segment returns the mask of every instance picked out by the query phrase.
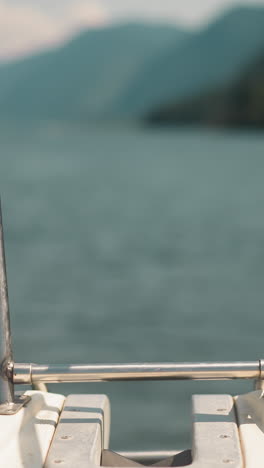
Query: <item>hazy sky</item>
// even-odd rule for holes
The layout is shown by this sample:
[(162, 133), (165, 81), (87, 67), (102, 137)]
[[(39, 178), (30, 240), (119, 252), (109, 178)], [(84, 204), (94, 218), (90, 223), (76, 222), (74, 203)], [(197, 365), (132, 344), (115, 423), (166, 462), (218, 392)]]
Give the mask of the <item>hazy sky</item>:
[(197, 27), (202, 23), (207, 22), (210, 18), (226, 8), (239, 4), (260, 4), (264, 6), (264, 0), (139, 0), (0, 0), (0, 58), (7, 58), (26, 53), (63, 40), (81, 28), (98, 26), (123, 19), (133, 19), (137, 18), (173, 22), (190, 27)]

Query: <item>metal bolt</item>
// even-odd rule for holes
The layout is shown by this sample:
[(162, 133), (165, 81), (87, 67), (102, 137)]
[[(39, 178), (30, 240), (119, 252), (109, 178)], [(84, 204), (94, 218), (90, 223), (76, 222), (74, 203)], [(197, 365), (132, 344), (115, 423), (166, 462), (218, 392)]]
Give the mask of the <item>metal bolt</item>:
[(223, 434), (219, 436), (220, 438), (225, 439), (230, 438), (230, 436), (225, 434)]

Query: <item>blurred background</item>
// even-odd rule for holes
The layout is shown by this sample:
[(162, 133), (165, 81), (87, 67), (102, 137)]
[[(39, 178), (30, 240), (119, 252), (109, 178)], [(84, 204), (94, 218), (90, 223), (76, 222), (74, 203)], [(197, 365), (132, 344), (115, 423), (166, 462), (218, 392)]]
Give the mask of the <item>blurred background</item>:
[[(264, 261), (264, 1), (204, 0), (154, 0), (145, 2), (134, 0), (0, 0), (0, 190), (3, 204), (13, 339), (16, 361), (47, 363), (97, 363), (101, 362), (255, 360), (263, 357)], [(184, 449), (191, 445), (191, 393), (233, 393), (251, 390), (253, 384), (223, 383), (154, 382), (50, 386), (56, 392), (108, 393), (112, 406), (112, 431), (111, 448), (116, 449)]]

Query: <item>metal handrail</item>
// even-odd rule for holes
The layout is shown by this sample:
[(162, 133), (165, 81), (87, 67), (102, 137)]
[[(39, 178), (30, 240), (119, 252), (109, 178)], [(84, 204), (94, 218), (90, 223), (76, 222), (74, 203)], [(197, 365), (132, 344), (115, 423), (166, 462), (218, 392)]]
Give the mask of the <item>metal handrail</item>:
[(263, 371), (264, 367), (264, 360), (249, 362), (227, 362), (205, 363), (159, 363), (111, 364), (79, 365), (53, 365), (19, 364), (15, 363), (12, 368), (12, 380), (14, 384), (33, 384), (42, 382), (47, 383), (94, 382), (127, 381), (158, 380), (222, 380), (245, 379), (262, 379), (264, 375)]
[(7, 281), (4, 242), (4, 236), (2, 219), (1, 200), (0, 198), (0, 405), (12, 404), (14, 401), (14, 390), (12, 382), (8, 377), (8, 363), (13, 360), (12, 353), (10, 322)]
[(29, 397), (25, 395), (15, 396), (14, 391), (14, 386), (12, 376), (13, 365), (12, 362), (13, 360), (10, 321), (9, 306), (5, 256), (4, 241), (4, 236), (2, 219), (1, 200), (0, 201), (0, 415), (9, 415), (14, 414), (24, 405), (29, 401)]

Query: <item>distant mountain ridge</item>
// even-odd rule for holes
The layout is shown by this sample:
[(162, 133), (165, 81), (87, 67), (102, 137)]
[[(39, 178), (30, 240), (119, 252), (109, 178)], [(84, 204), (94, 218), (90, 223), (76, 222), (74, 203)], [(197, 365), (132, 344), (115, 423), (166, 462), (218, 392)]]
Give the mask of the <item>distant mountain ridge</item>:
[(159, 51), (161, 51), (175, 41), (179, 43), (187, 37), (188, 33), (180, 28), (152, 24), (130, 23), (132, 24), (116, 25), (102, 29), (86, 31), (62, 47), (15, 63), (0, 67), (0, 114), (6, 118), (73, 119), (80, 119), (93, 118), (108, 111), (110, 105), (117, 97), (122, 89), (127, 86), (141, 67)]
[(166, 52), (156, 57), (150, 65), (142, 69), (131, 87), (122, 95), (113, 112), (119, 115), (139, 116), (167, 103), (193, 95), (215, 86), (227, 83), (240, 73), (248, 63), (258, 56), (264, 45), (264, 7), (241, 7), (229, 11), (211, 24), (205, 29), (194, 34), (182, 43), (181, 47), (169, 47)]
[(173, 103), (179, 102), (220, 87), (229, 86), (234, 80), (238, 80), (247, 65), (257, 59), (264, 48), (264, 7), (242, 7), (228, 11), (203, 30), (190, 32), (174, 26), (137, 23), (113, 25), (103, 29), (87, 30), (62, 47), (6, 65), (0, 65), (0, 119), (47, 120), (68, 120), (72, 121), (140, 119)]

